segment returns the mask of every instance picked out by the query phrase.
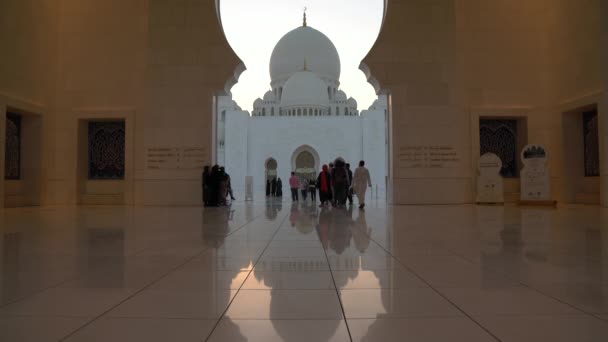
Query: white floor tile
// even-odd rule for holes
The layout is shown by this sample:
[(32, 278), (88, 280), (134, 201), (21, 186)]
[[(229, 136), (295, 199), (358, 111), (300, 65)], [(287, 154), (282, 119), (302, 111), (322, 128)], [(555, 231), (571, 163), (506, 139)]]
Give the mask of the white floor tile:
[(398, 342), (405, 341), (428, 342), (460, 341), (475, 342), (496, 342), (494, 338), (473, 322), (467, 318), (450, 317), (446, 318), (405, 318), (383, 319), (352, 319), (348, 320), (349, 328), (354, 342), (380, 341), (385, 342)]
[(133, 342), (137, 341), (154, 342), (176, 341), (185, 342), (198, 342), (202, 341), (209, 335), (216, 323), (216, 320), (195, 320), (173, 319), (150, 319), (110, 318), (102, 318), (87, 326), (66, 340), (68, 342)]
[(226, 316), (232, 319), (300, 319), (305, 320), (322, 319), (337, 320), (343, 318), (341, 307), (335, 290), (241, 290), (235, 298), (227, 312)]
[(85, 318), (51, 317), (17, 316), (0, 316), (0, 341), (13, 342), (55, 342), (66, 336), (85, 324), (89, 320)]
[(218, 326), (211, 337), (210, 342), (244, 341), (255, 342), (308, 342), (312, 341), (319, 342), (349, 342), (350, 340), (344, 320), (239, 320), (223, 319)]

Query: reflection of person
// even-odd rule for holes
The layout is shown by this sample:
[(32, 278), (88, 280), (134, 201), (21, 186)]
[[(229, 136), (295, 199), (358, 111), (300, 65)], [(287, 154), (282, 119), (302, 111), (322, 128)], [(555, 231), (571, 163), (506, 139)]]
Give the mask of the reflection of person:
[(370, 245), (371, 239), (371, 228), (367, 224), (365, 216), (365, 211), (360, 211), (358, 216), (355, 222), (352, 230), (353, 240), (357, 249), (360, 253), (364, 253)]
[(298, 177), (295, 174), (295, 172), (291, 172), (291, 176), (289, 180), (291, 190), (292, 200), (293, 201), (295, 202), (298, 201), (298, 197), (299, 181)]
[(290, 213), (290, 217), (289, 219), (292, 227), (294, 227), (296, 224), (297, 219), (298, 221), (299, 216), (299, 212), (298, 207), (296, 203), (293, 203), (291, 209)]
[(367, 187), (372, 187), (371, 178), (368, 169), (364, 167), (365, 163), (362, 159), (359, 163), (359, 167), (355, 171), (352, 184), (353, 184), (353, 188), (358, 199), (359, 204), (359, 208), (362, 209), (365, 207), (365, 198)]

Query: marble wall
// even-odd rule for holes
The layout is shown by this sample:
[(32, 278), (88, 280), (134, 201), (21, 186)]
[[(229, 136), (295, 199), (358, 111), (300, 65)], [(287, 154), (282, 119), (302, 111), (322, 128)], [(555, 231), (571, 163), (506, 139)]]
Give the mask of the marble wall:
[[(598, 36), (600, 19), (599, 0), (580, 2), (567, 0), (559, 1), (548, 0), (528, 2), (467, 0), (441, 1), (387, 1), (387, 13), (380, 37), (364, 61), (363, 68), (381, 91), (391, 93), (393, 202), (402, 204), (425, 203), (456, 203), (471, 202), (474, 192), (475, 166), (479, 157), (478, 118), (484, 116), (518, 118), (526, 121), (528, 142), (545, 145), (551, 153), (552, 182), (556, 199), (563, 200), (562, 189), (571, 180), (564, 176), (564, 168), (580, 166), (565, 163), (563, 156), (562, 115), (565, 111), (597, 103), (602, 86), (598, 71), (600, 67)], [(455, 161), (436, 167), (412, 168), (409, 159), (411, 149), (438, 146), (453, 149)]]

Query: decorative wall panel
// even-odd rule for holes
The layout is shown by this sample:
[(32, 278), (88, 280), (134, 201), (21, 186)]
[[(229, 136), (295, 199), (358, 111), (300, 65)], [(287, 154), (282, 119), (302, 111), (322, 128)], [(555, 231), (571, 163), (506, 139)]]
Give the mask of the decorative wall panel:
[(517, 120), (503, 119), (480, 119), (480, 155), (487, 153), (493, 153), (499, 156), (503, 164), (500, 174), (506, 178), (515, 178), (519, 176), (518, 150), (517, 133)]
[(600, 176), (599, 144), (598, 114), (596, 110), (583, 113), (583, 126), (584, 148), (584, 171), (586, 177), (596, 177)]
[(124, 179), (125, 173), (125, 125), (124, 121), (93, 121), (88, 123), (88, 151), (89, 179), (94, 180), (115, 180)]
[(10, 180), (19, 180), (21, 177), (21, 117), (20, 115), (8, 112), (6, 116), (5, 153), (5, 179)]

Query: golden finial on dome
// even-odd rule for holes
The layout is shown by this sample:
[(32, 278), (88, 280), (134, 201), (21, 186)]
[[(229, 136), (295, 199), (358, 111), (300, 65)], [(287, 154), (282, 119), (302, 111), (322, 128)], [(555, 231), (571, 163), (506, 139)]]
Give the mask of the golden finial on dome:
[(304, 7), (303, 20), (303, 26), (306, 27), (307, 25), (307, 17), (306, 15), (307, 7)]

